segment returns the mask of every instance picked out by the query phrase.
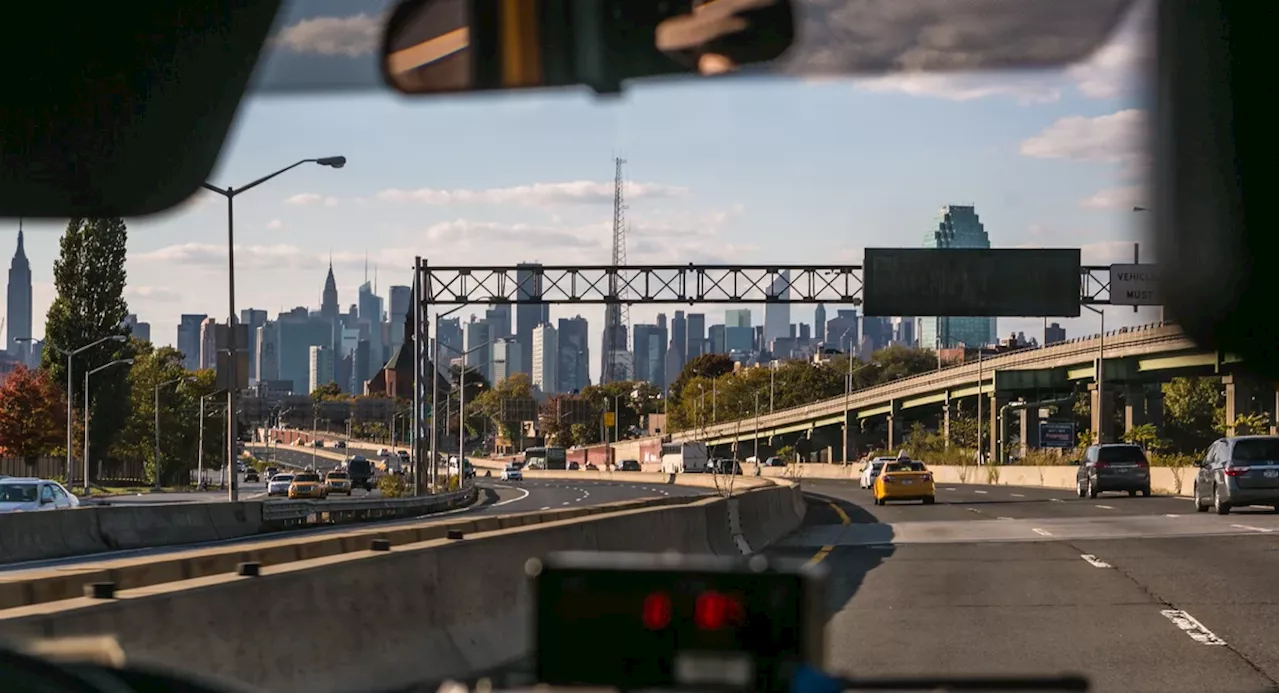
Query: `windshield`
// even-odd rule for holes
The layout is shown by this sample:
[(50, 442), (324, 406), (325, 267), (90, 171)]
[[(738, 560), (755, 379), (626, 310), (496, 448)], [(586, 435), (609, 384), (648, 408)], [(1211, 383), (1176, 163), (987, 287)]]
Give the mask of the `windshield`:
[[(1277, 674), (1275, 489), (1268, 470), (1212, 480), (1193, 465), (1222, 437), (1268, 434), (1277, 421), (1272, 378), (1249, 375), (1225, 348), (1191, 342), (1167, 296), (1207, 292), (1155, 271), (1175, 253), (1153, 234), (1179, 220), (1215, 239), (1216, 226), (1181, 212), (1188, 200), (1237, 210), (1244, 202), (1189, 177), (1233, 178), (1234, 168), (1174, 166), (1148, 149), (1154, 123), (1178, 122), (1206, 152), (1231, 150), (1231, 127), (1154, 113), (1157, 98), (1183, 94), (1207, 118), (1207, 92), (1151, 80), (1154, 1), (800, 0), (799, 45), (777, 74), (637, 80), (605, 98), (576, 86), (411, 98), (382, 90), (287, 92), (245, 98), (207, 185), (176, 210), (142, 219), (0, 219), (10, 266), (0, 398), (0, 473), (63, 480), (93, 509), (66, 512), (13, 546), (45, 544), (60, 571), (102, 576), (120, 561), (176, 560), (177, 545), (219, 552), (218, 560), (182, 562), (194, 607), (160, 608), (177, 591), (164, 586), (108, 606), (119, 619), (90, 619), (135, 645), (268, 690), (386, 689), (418, 674), (478, 675), (523, 668), (530, 659), (526, 560), (563, 550), (680, 551), (812, 564), (829, 576), (818, 624), (828, 669), (874, 678), (935, 671), (1084, 672), (1104, 691), (1274, 690)], [(254, 78), (282, 84), (374, 84), (385, 19), (397, 2), (287, 2)], [(1034, 27), (1081, 27), (1098, 13), (1127, 16), (1101, 49), (1077, 64), (1024, 71), (915, 71), (1016, 53), (1049, 56), (1091, 45)], [(242, 458), (340, 473), (277, 474), (268, 485), (235, 475), (227, 428), (248, 436)], [(637, 657), (622, 641), (582, 641), (571, 628), (555, 638), (586, 662)], [(262, 560), (269, 576), (202, 586), (200, 570)], [(1183, 59), (1223, 78), (1249, 72), (1250, 57), (1209, 57), (1188, 49)], [(1236, 443), (1236, 462), (1274, 461), (1276, 439)], [(53, 142), (75, 160), (77, 140), (57, 134), (83, 112), (50, 116)], [(1195, 254), (1230, 287), (1238, 277), (1210, 246)], [(411, 448), (413, 464), (373, 465), (360, 454)], [(862, 57), (905, 72), (849, 74), (841, 69)], [(188, 128), (176, 115), (140, 109), (152, 127)], [(288, 483), (353, 482), (308, 489), (288, 503)], [(722, 671), (737, 661), (692, 659), (690, 669)], [(1186, 182), (1175, 194), (1155, 190), (1156, 173)], [(1176, 38), (1232, 34), (1214, 21)], [(36, 176), (18, 153), (8, 157), (12, 176)], [(457, 473), (462, 456), (500, 475)], [(179, 80), (211, 77), (174, 58)], [(44, 623), (52, 633), (84, 631), (81, 621)], [(237, 661), (237, 653), (268, 653), (279, 665)], [(694, 592), (670, 617), (695, 618)], [(1, 526), (0, 564), (17, 559)], [(1225, 111), (1264, 119), (1265, 105)], [(391, 538), (390, 554), (368, 551), (379, 537)], [(1081, 464), (1091, 447), (1110, 468)], [(347, 450), (305, 446), (343, 438)], [(512, 459), (537, 465), (527, 482)], [(672, 5), (622, 0), (608, 7)], [(1249, 228), (1270, 233), (1265, 214)]]
[(31, 503), (36, 501), (37, 497), (37, 485), (33, 484), (23, 484), (8, 483), (4, 484), (0, 484), (0, 502), (11, 503)]

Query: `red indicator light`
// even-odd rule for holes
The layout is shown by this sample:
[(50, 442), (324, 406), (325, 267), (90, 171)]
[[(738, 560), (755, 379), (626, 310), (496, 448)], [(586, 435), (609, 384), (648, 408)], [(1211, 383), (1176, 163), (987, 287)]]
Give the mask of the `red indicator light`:
[(694, 616), (695, 625), (701, 630), (719, 630), (731, 625), (739, 625), (744, 619), (744, 609), (740, 602), (729, 596), (715, 592), (706, 592), (698, 596), (695, 603)]
[(642, 612), (642, 622), (646, 629), (653, 630), (661, 630), (670, 625), (672, 614), (672, 602), (670, 596), (662, 592), (653, 592), (646, 596), (643, 603)]

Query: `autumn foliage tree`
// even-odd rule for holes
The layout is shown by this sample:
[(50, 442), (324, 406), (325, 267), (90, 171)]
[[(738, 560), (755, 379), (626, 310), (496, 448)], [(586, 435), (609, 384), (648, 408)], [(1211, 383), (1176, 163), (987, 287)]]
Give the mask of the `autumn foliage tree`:
[(0, 385), (0, 454), (32, 460), (51, 453), (60, 445), (65, 444), (65, 400), (62, 390), (46, 371), (28, 369), (20, 365)]

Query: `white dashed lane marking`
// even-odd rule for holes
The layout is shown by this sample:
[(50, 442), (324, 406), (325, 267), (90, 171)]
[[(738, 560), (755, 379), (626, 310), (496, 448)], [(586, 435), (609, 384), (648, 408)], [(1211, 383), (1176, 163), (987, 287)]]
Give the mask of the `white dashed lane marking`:
[(1114, 510), (1114, 507), (1108, 505), (1098, 504), (1094, 507), (1100, 508), (1098, 509)]
[(974, 490), (974, 493), (977, 494), (984, 495), (988, 494), (988, 492), (984, 490)]
[(1175, 626), (1183, 631), (1193, 640), (1201, 644), (1213, 646), (1223, 646), (1227, 644), (1188, 613), (1182, 610), (1166, 609), (1159, 613), (1171, 621)]
[(1237, 524), (1232, 524), (1231, 527), (1239, 529), (1252, 531), (1256, 532), (1267, 533), (1271, 532), (1272, 530), (1249, 525)]
[(1037, 534), (1043, 536), (1049, 537), (1053, 535), (1051, 533), (1043, 529), (1039, 528), (1033, 528), (1032, 531)]
[(1091, 554), (1081, 554), (1081, 558), (1096, 568), (1112, 568), (1113, 566)]

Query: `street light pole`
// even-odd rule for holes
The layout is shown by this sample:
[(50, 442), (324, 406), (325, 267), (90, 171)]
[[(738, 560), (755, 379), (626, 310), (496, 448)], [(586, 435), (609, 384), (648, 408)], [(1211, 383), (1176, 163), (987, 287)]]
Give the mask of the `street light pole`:
[(84, 476), (82, 484), (83, 491), (87, 496), (89, 492), (90, 452), (90, 399), (89, 386), (90, 376), (113, 366), (125, 364), (131, 364), (135, 361), (130, 357), (129, 359), (118, 359), (86, 372), (84, 378), (84, 459), (83, 468)]
[[(234, 197), (308, 162), (339, 169), (347, 164), (344, 156), (329, 157), (304, 159), (238, 188), (229, 186), (224, 189), (205, 182), (201, 185), (207, 190), (224, 196), (227, 202), (228, 272), (228, 292), (229, 306), (227, 330), (230, 353), (228, 368), (227, 391), (227, 465), (232, 464), (236, 458), (237, 437), (236, 432), (236, 399), (238, 379), (238, 365), (239, 347), (238, 343), (235, 292), (234, 230)], [(233, 502), (238, 501), (237, 476), (229, 473), (228, 499)]]
[[(431, 429), (429, 439), (429, 465), (431, 484), (433, 489), (438, 485), (438, 426), (439, 420), (437, 416), (438, 398), (438, 381), (440, 347), (439, 349), (440, 320), (445, 317), (463, 308), (462, 304), (442, 314), (437, 314), (434, 319), (436, 346), (429, 355), (432, 371), (430, 378), (431, 396)], [(415, 469), (415, 484), (418, 475)], [(423, 348), (430, 348), (430, 342)], [(446, 416), (445, 423), (446, 427), (448, 420)], [(465, 362), (462, 367), (465, 368)]]
[(1103, 310), (1084, 303), (1084, 307), (1098, 314), (1100, 318), (1099, 346), (1095, 370), (1095, 385), (1098, 395), (1097, 403), (1100, 410), (1098, 414), (1098, 429), (1095, 433), (1099, 444), (1104, 443), (1102, 432), (1105, 423), (1103, 418), (1109, 416), (1106, 404), (1104, 385), (1104, 366), (1106, 334), (1105, 329), (1105, 314)]
[[(459, 378), (459, 434), (458, 467), (460, 476), (464, 473), (463, 464), (465, 457), (464, 447), (465, 443), (465, 373), (467, 368), (466, 361), (467, 356), (489, 345), (493, 340), (488, 340), (465, 351), (454, 349), (447, 345), (439, 344), (437, 345), (452, 349), (460, 355), (461, 359)], [(439, 481), (433, 479), (433, 483)]]

